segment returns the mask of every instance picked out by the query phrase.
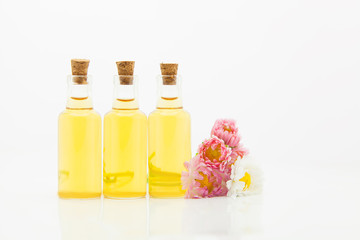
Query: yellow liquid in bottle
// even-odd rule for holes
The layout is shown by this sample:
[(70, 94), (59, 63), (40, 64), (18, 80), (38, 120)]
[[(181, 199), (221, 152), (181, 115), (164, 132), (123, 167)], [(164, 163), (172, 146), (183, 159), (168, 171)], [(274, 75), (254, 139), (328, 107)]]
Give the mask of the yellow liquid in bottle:
[(122, 110), (113, 109), (104, 117), (104, 157), (103, 178), (104, 196), (111, 198), (132, 198), (145, 197), (146, 193), (147, 175), (147, 118), (145, 114), (136, 109)]
[(181, 172), (185, 171), (184, 162), (189, 161), (191, 157), (190, 128), (190, 115), (181, 108), (158, 108), (149, 115), (149, 157), (149, 196), (162, 198), (183, 197), (186, 190), (182, 190), (181, 179)]
[(59, 117), (58, 140), (58, 195), (62, 198), (95, 198), (101, 196), (101, 119), (100, 115), (90, 108), (86, 109), (72, 109), (70, 108), (61, 113)]

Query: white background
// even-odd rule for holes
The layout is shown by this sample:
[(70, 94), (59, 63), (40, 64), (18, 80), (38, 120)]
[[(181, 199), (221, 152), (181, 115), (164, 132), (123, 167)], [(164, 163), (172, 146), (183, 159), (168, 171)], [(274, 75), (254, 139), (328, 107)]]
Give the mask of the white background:
[[(208, 239), (250, 237), (273, 239), (337, 238), (358, 239), (359, 215), (360, 153), (359, 149), (360, 123), (359, 105), (360, 57), (360, 2), (353, 0), (330, 0), (184, 1), (47, 1), (43, 0), (21, 1), (0, 0), (0, 239), (71, 239), (85, 232), (95, 239), (125, 236), (128, 240), (137, 226), (145, 237), (156, 239), (177, 234), (200, 234)], [(160, 74), (159, 62), (178, 62), (183, 81), (184, 108), (192, 115), (192, 145), (195, 154), (197, 145), (209, 134), (212, 125), (217, 118), (233, 118), (237, 120), (245, 144), (255, 158), (263, 164), (266, 177), (265, 191), (260, 200), (255, 198), (250, 208), (261, 209), (261, 213), (235, 209), (244, 205), (249, 199), (230, 203), (224, 198), (196, 201), (175, 200), (162, 203), (147, 200), (136, 202), (65, 202), (57, 200), (57, 116), (66, 106), (66, 76), (71, 73), (70, 58), (90, 58), (89, 74), (94, 76), (93, 93), (95, 109), (102, 115), (110, 110), (112, 98), (112, 76), (116, 74), (115, 60), (136, 60), (135, 71), (140, 79), (140, 107), (147, 115), (156, 107), (156, 75)], [(128, 219), (137, 211), (136, 216), (146, 213), (143, 217)], [(69, 230), (66, 226), (74, 223), (81, 224)], [(190, 214), (197, 209), (203, 209), (200, 214)], [(170, 220), (165, 222), (163, 214), (167, 214)]]

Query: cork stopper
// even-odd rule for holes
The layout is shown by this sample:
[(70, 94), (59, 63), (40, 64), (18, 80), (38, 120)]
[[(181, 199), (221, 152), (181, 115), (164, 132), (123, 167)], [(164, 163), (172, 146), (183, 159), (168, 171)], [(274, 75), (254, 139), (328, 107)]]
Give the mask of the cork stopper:
[(176, 85), (176, 77), (178, 68), (178, 64), (176, 63), (161, 63), (160, 65), (163, 82), (164, 85)]
[(133, 84), (133, 80), (134, 66), (135, 62), (133, 61), (118, 61), (116, 63), (118, 70), (118, 75), (120, 75), (120, 84), (125, 85), (131, 85)]
[(86, 84), (87, 82), (87, 73), (90, 60), (86, 59), (71, 59), (72, 76), (73, 75), (80, 75), (83, 77), (74, 77), (73, 80), (75, 83), (80, 84)]

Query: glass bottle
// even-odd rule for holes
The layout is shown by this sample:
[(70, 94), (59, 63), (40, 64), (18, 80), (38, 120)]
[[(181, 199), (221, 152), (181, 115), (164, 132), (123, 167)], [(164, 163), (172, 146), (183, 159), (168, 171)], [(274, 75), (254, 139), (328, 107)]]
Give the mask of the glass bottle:
[(112, 110), (105, 115), (104, 122), (104, 154), (103, 177), (103, 192), (105, 197), (112, 198), (138, 198), (146, 196), (147, 173), (147, 118), (145, 114), (139, 110), (139, 105), (137, 95), (137, 77), (132, 76), (116, 75), (114, 78), (114, 97)]
[(91, 94), (91, 77), (86, 75), (72, 75), (68, 77), (68, 95), (66, 109), (59, 115), (58, 124), (58, 193), (61, 198), (95, 198), (101, 196), (101, 118), (99, 114), (93, 110)]
[[(158, 94), (157, 109), (149, 115), (149, 144), (148, 148), (149, 184), (149, 193), (151, 197), (167, 198), (178, 197), (183, 197), (185, 192), (182, 188), (181, 181), (181, 172), (185, 170), (184, 162), (190, 160), (191, 154), (190, 115), (183, 108), (182, 103), (180, 78), (175, 75), (168, 76), (164, 75), (158, 77)], [(170, 83), (165, 79), (173, 79)]]

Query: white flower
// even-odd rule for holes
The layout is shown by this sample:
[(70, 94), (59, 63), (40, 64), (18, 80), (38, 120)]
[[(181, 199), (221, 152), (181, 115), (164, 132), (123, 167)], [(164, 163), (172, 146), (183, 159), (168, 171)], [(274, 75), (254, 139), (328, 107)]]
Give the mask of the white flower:
[(243, 158), (239, 157), (232, 166), (230, 180), (226, 182), (227, 187), (229, 191), (228, 190), (227, 196), (234, 198), (244, 195), (258, 193), (262, 191), (263, 174), (261, 169), (257, 163), (249, 156), (244, 156)]

